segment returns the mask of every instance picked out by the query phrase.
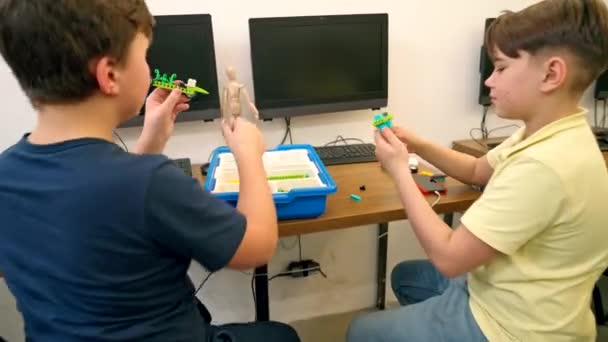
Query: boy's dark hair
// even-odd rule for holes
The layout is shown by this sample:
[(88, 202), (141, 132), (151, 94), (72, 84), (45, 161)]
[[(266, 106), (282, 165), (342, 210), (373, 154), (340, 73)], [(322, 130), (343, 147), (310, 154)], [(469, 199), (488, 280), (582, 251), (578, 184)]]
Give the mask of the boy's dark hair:
[(137, 32), (142, 32), (151, 38), (154, 21), (146, 5), (144, 0), (0, 0), (0, 52), (10, 67), (26, 94), (34, 105), (49, 104), (76, 101), (91, 96), (98, 87), (97, 80), (89, 68), (90, 61), (98, 57), (109, 56), (122, 63)]
[(578, 67), (573, 73), (573, 90), (583, 92), (608, 66), (608, 9), (603, 0), (546, 0), (518, 12), (507, 11), (497, 18), (488, 29), (486, 37), (486, 44), (493, 59), (496, 48), (510, 58), (518, 58), (521, 50), (534, 55), (547, 49), (564, 49), (573, 55), (577, 60)]

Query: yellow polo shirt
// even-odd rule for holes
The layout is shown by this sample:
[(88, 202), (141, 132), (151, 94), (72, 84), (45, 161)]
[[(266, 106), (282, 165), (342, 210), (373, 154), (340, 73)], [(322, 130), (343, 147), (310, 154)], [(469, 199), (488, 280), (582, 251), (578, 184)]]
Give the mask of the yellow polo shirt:
[(608, 171), (593, 134), (586, 120), (585, 111), (551, 123), (524, 140), (523, 128), (486, 155), (494, 172), (481, 198), (466, 212), (461, 221), (473, 234), (502, 253), (489, 263), (469, 273), (468, 280), (471, 310), (482, 331), (490, 341), (595, 341), (596, 331), (594, 317), (590, 308), (592, 289), (599, 276), (608, 266)]

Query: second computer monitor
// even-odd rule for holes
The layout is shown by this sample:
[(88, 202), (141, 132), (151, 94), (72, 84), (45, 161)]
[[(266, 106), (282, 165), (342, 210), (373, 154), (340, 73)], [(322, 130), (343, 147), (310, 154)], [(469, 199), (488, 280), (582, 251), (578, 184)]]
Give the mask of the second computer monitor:
[(257, 18), (249, 20), (252, 64), (256, 103), (262, 118), (267, 119), (359, 109), (372, 109), (386, 107), (388, 97), (388, 14), (365, 14), (356, 15), (268, 18)]
[[(178, 115), (176, 121), (212, 120), (220, 117), (220, 103), (211, 15), (206, 14), (199, 15), (177, 15), (155, 16), (156, 26), (154, 30), (153, 40), (147, 55), (147, 60), (151, 69), (152, 77), (155, 77), (155, 69), (159, 70), (160, 76), (166, 74), (168, 78), (175, 73), (178, 80), (185, 82), (190, 78), (197, 81), (197, 86), (208, 91), (208, 95), (198, 94), (191, 101), (189, 110)], [(142, 108), (142, 113), (122, 126), (137, 126), (143, 124), (145, 114)], [(151, 86), (150, 91), (154, 90)]]

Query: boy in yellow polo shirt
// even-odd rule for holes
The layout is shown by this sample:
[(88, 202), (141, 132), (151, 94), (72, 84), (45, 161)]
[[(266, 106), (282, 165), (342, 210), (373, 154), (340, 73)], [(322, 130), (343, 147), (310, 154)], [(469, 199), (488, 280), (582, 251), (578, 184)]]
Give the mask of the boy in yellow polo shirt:
[[(596, 330), (590, 302), (593, 286), (608, 264), (608, 211), (605, 207), (608, 194), (608, 171), (583, 110), (578, 105), (585, 90), (608, 65), (608, 9), (602, 0), (547, 0), (518, 12), (505, 12), (488, 30), (486, 43), (490, 50), (496, 69), (487, 82), (497, 114), (504, 118), (524, 121), (525, 126), (486, 156), (476, 159), (430, 142), (403, 128), (385, 129), (376, 136), (377, 156), (396, 183), (411, 224), (429, 260), (404, 262), (395, 268), (392, 275), (392, 287), (403, 307), (358, 318), (351, 325), (347, 336), (350, 342), (367, 341), (595, 341)], [(483, 196), (463, 215), (460, 228), (452, 230), (437, 217), (419, 191), (408, 170), (408, 152), (414, 151), (450, 175), (466, 183), (486, 186)]]

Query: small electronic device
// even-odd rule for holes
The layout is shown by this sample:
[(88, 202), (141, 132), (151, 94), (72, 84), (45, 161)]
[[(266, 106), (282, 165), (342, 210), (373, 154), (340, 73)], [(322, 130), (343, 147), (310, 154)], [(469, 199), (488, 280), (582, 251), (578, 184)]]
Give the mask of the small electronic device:
[(429, 193), (439, 192), (441, 193), (446, 192), (446, 188), (438, 182), (432, 180), (431, 177), (418, 174), (414, 174), (413, 177), (421, 192), (425, 194), (431, 194)]

